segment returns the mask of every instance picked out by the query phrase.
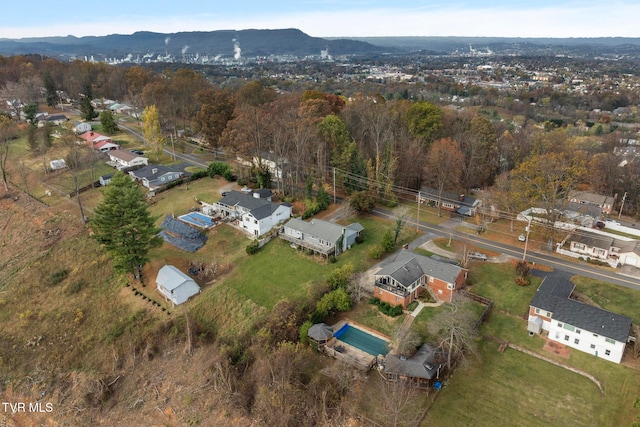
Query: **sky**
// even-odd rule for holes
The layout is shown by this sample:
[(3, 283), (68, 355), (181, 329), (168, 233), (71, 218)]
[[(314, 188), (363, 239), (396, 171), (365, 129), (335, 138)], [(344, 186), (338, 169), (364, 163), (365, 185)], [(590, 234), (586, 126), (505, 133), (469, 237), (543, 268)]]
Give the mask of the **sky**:
[(511, 37), (640, 37), (640, 27), (637, 23), (640, 12), (640, 0), (584, 0), (580, 1), (544, 0), (428, 0), (286, 0), (282, 1), (252, 0), (112, 0), (101, 2), (80, 2), (76, 0), (32, 0), (28, 1), (10, 1), (3, 7), (0, 16), (0, 38), (16, 38), (71, 35), (78, 36), (118, 34), (131, 34), (137, 31), (165, 32), (296, 28), (314, 37), (430, 36)]

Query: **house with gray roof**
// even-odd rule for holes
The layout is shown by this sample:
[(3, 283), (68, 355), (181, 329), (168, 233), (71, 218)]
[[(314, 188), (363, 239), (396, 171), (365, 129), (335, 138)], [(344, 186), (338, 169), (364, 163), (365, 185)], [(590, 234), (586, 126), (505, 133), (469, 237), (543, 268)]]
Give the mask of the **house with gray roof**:
[[(235, 190), (229, 192), (219, 201), (213, 205), (211, 210), (218, 212), (225, 218), (231, 219), (240, 227), (253, 236), (257, 237), (261, 236), (269, 231), (275, 226), (287, 220), (291, 217), (292, 206), (286, 202), (281, 204), (270, 201), (271, 196), (271, 192), (254, 192), (247, 194)], [(260, 197), (267, 194), (267, 198)]]
[(418, 198), (419, 203), (431, 203), (436, 207), (440, 205), (442, 209), (453, 212), (459, 215), (470, 217), (474, 216), (482, 205), (482, 201), (469, 195), (455, 193), (447, 191), (440, 192), (436, 189), (428, 187), (422, 187), (419, 192)]
[(374, 274), (375, 278), (374, 296), (384, 302), (394, 305), (401, 304), (404, 308), (422, 295), (426, 291), (439, 300), (450, 302), (456, 290), (463, 288), (466, 282), (468, 270), (453, 264), (441, 261), (414, 253), (408, 250), (401, 250), (394, 258), (392, 262), (386, 265)]
[(559, 243), (556, 252), (571, 256), (596, 259), (607, 262), (613, 267), (625, 265), (640, 267), (640, 241), (600, 231), (582, 228), (571, 231), (563, 241)]
[(575, 286), (570, 282), (565, 280), (546, 277), (540, 285), (530, 304), (527, 329), (532, 333), (548, 333), (548, 339), (613, 362), (620, 363), (627, 343), (629, 339), (631, 327), (631, 318), (592, 306), (571, 298)]
[(435, 382), (439, 380), (442, 371), (446, 364), (446, 355), (444, 351), (425, 342), (420, 348), (412, 357), (408, 358), (393, 354), (389, 354), (385, 357), (384, 364), (384, 372), (388, 380), (395, 381), (401, 380), (413, 382), (418, 388), (429, 389)]
[(284, 225), (279, 237), (298, 246), (326, 256), (336, 256), (345, 251), (351, 248), (364, 228), (357, 222), (346, 226), (318, 219), (313, 219), (307, 222), (297, 218), (293, 218)]
[(138, 169), (132, 170), (128, 172), (131, 177), (150, 190), (154, 190), (162, 187), (172, 182), (185, 177), (185, 173), (182, 168), (162, 165), (150, 164)]
[(596, 206), (600, 209), (600, 213), (607, 215), (611, 214), (614, 206), (615, 201), (615, 197), (606, 196), (594, 193), (583, 191), (573, 190), (568, 193), (568, 197), (569, 201), (582, 204), (586, 204)]

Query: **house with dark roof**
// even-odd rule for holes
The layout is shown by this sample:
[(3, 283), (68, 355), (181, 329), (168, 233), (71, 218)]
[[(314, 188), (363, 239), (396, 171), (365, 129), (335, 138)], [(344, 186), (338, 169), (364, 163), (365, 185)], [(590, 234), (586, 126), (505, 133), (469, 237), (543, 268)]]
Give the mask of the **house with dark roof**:
[(606, 196), (594, 193), (583, 191), (572, 190), (568, 193), (568, 197), (569, 201), (582, 204), (586, 204), (596, 206), (600, 208), (600, 212), (607, 215), (611, 214), (615, 201), (615, 197)]
[(465, 286), (468, 270), (453, 264), (441, 261), (414, 253), (408, 250), (401, 250), (391, 263), (387, 264), (374, 274), (375, 278), (374, 296), (384, 302), (394, 305), (400, 304), (405, 308), (413, 301), (420, 297), (425, 291), (429, 291), (431, 295), (440, 300), (450, 302), (455, 292)]
[(139, 169), (128, 171), (129, 175), (135, 180), (141, 183), (142, 185), (150, 190), (154, 190), (184, 177), (185, 175), (184, 171), (169, 166), (150, 164)]
[(68, 117), (66, 115), (62, 114), (55, 114), (51, 115), (47, 114), (41, 117), (40, 116), (38, 123), (38, 127), (43, 127), (45, 123), (49, 123), (53, 125), (57, 126), (67, 121), (68, 121)]
[(475, 215), (478, 209), (481, 205), (481, 200), (477, 199), (472, 196), (445, 191), (440, 195), (437, 189), (426, 187), (422, 187), (419, 192), (418, 199), (419, 203), (431, 203), (436, 207), (440, 205), (441, 209), (456, 213), (460, 215), (471, 217)]
[(384, 363), (384, 372), (388, 380), (393, 381), (403, 380), (412, 382), (419, 388), (428, 389), (432, 387), (435, 382), (439, 380), (441, 374), (446, 364), (446, 355), (444, 351), (425, 342), (420, 348), (412, 357), (408, 358), (393, 354), (388, 354), (385, 358)]
[(307, 222), (297, 218), (293, 218), (284, 225), (279, 237), (298, 246), (326, 256), (336, 256), (349, 249), (356, 243), (356, 239), (364, 229), (360, 223), (354, 223), (346, 226), (318, 219), (313, 219)]
[(600, 231), (582, 228), (571, 231), (563, 241), (559, 243), (556, 252), (571, 256), (596, 259), (607, 262), (614, 267), (624, 265), (628, 265), (636, 267), (640, 267), (640, 241)]
[(625, 316), (607, 311), (584, 303), (571, 298), (575, 286), (571, 282), (564, 280), (556, 280), (546, 277), (540, 285), (530, 304), (527, 329), (532, 333), (548, 333), (548, 339), (613, 362), (620, 363), (630, 335), (631, 325), (631, 319)]
[[(271, 192), (254, 192), (247, 194), (235, 190), (229, 192), (219, 201), (213, 205), (209, 205), (213, 211), (218, 212), (225, 218), (231, 219), (240, 227), (253, 236), (260, 236), (266, 233), (275, 226), (287, 220), (291, 217), (292, 206), (286, 202), (281, 204), (270, 201), (271, 196)], [(261, 195), (268, 195), (268, 198), (262, 198)]]

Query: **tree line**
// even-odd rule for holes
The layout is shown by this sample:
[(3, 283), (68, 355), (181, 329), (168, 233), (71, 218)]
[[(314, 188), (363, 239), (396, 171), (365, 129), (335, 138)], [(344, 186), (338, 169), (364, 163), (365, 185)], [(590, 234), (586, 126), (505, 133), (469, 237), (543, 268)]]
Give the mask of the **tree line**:
[[(257, 176), (269, 174), (284, 195), (294, 198), (303, 194), (307, 181), (312, 180), (316, 186), (328, 185), (333, 181), (332, 167), (338, 171), (336, 184), (347, 193), (364, 190), (370, 196), (391, 205), (397, 202), (396, 188), (417, 190), (424, 186), (466, 195), (474, 188), (496, 189), (491, 201), (498, 210), (509, 212), (537, 203), (552, 203), (551, 197), (564, 197), (572, 189), (584, 189), (610, 196), (626, 194), (625, 212), (637, 214), (640, 198), (639, 167), (635, 161), (619, 167), (622, 159), (612, 152), (627, 135), (602, 117), (591, 129), (580, 129), (580, 123), (538, 119), (507, 111), (510, 104), (514, 107), (523, 103), (506, 103), (499, 109), (487, 109), (492, 103), (488, 96), (483, 105), (462, 109), (445, 107), (435, 100), (420, 99), (407, 92), (407, 96), (390, 97), (371, 91), (377, 86), (359, 85), (347, 96), (323, 91), (308, 83), (306, 88), (279, 80), (252, 81), (247, 79), (233, 83), (215, 84), (199, 70), (178, 68), (156, 71), (138, 66), (120, 67), (77, 61), (66, 63), (38, 56), (0, 57), (0, 82), (2, 96), (8, 100), (20, 99), (24, 105), (59, 104), (64, 97), (74, 100), (87, 117), (93, 114), (85, 104), (93, 98), (124, 100), (140, 110), (152, 111), (159, 130), (158, 142), (169, 136), (196, 136), (209, 150), (242, 156), (253, 162), (253, 174)], [(539, 181), (532, 174), (536, 165), (559, 165), (573, 169), (574, 177), (553, 188), (534, 190)], [(553, 108), (580, 107), (565, 95), (556, 93), (538, 93), (535, 98)], [(279, 172), (266, 171), (265, 158), (277, 163)], [(427, 78), (429, 87), (451, 83)], [(547, 176), (548, 186), (555, 178)], [(463, 89), (473, 91), (473, 85)]]

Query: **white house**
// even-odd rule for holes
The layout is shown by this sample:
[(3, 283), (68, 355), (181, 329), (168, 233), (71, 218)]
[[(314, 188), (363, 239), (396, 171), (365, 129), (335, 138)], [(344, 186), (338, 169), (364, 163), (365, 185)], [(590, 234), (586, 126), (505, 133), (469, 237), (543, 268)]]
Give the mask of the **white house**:
[(309, 223), (296, 218), (294, 218), (286, 223), (280, 236), (283, 239), (326, 256), (333, 255), (337, 255), (351, 248), (363, 229), (362, 225), (356, 222), (347, 226), (337, 224), (317, 219), (312, 219)]
[(266, 233), (278, 224), (289, 219), (291, 216), (292, 206), (287, 203), (279, 204), (260, 197), (261, 192), (254, 192), (250, 194), (245, 194), (238, 191), (229, 191), (222, 199), (212, 206), (212, 209), (221, 213), (223, 217), (231, 218), (235, 220), (239, 226), (249, 233), (254, 236), (260, 236)]
[(548, 339), (552, 340), (570, 347), (619, 364), (630, 335), (631, 323), (630, 318), (595, 307), (570, 298), (575, 286), (571, 282), (560, 280), (551, 280), (547, 276), (540, 285), (530, 305), (528, 320), (528, 331), (535, 333), (548, 332)]
[(81, 134), (86, 132), (90, 132), (92, 129), (92, 125), (88, 122), (75, 121), (74, 124), (73, 131), (77, 134)]
[(166, 265), (158, 271), (156, 280), (157, 288), (167, 301), (171, 301), (174, 306), (184, 303), (192, 296), (200, 293), (200, 288), (193, 279), (175, 267), (170, 265)]
[(148, 165), (148, 158), (135, 154), (125, 150), (112, 150), (108, 152), (110, 160), (116, 168), (120, 170), (133, 167), (139, 166)]

